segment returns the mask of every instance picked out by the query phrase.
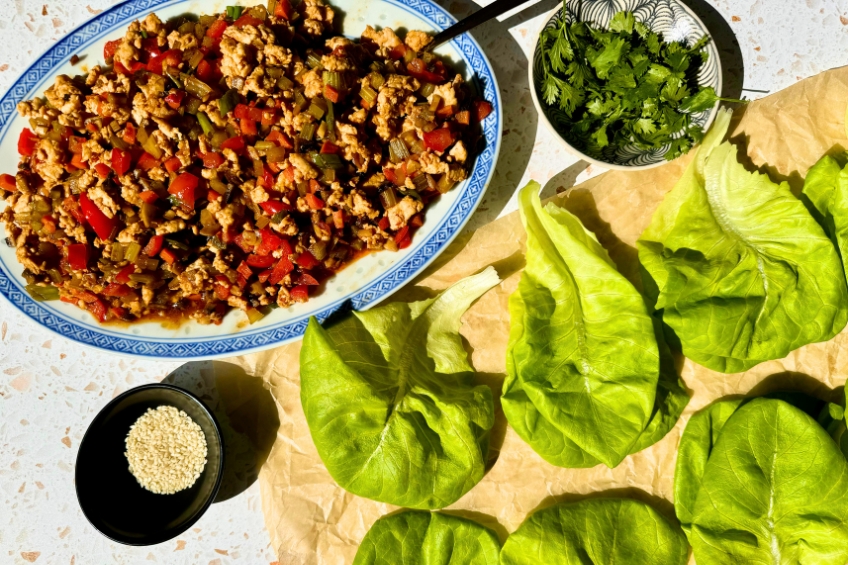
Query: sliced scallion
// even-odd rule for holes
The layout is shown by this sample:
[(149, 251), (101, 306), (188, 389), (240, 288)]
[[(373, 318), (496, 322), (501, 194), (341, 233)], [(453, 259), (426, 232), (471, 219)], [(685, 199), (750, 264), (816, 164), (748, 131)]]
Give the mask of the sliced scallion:
[(335, 125), (334, 106), (332, 101), (326, 100), (327, 107), (327, 111), (325, 121), (327, 128), (327, 138), (331, 141), (336, 142)]
[(234, 89), (229, 89), (218, 101), (219, 111), (222, 117), (227, 116), (230, 112), (234, 110), (239, 101), (239, 95), (238, 91)]
[(199, 123), (204, 133), (207, 137), (211, 136), (215, 131), (214, 126), (211, 121), (208, 117), (204, 112), (197, 112), (196, 116)]

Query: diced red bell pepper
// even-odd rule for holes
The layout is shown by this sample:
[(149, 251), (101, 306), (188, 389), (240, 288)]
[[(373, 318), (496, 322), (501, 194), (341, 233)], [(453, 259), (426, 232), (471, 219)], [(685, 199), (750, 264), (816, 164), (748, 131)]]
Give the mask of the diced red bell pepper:
[(159, 42), (158, 36), (149, 36), (141, 40), (142, 58), (146, 57), (150, 57), (162, 54), (161, 48)]
[(383, 169), (383, 173), (387, 180), (397, 185), (398, 178), (397, 174), (394, 168), (384, 167)]
[(330, 85), (325, 85), (324, 90), (324, 95), (326, 99), (333, 103), (338, 103), (341, 98), (341, 94), (338, 89)]
[(291, 246), (288, 241), (274, 233), (274, 232), (267, 228), (262, 228), (260, 231), (260, 243), (256, 248), (256, 254), (262, 256), (270, 255), (273, 252), (279, 249), (283, 250), (283, 256), (288, 256), (291, 252)]
[(39, 140), (38, 136), (32, 132), (29, 128), (24, 128), (19, 136), (18, 145), (18, 151), (20, 155), (28, 156), (32, 156), (35, 150), (36, 145)]
[(139, 158), (137, 163), (137, 167), (142, 170), (148, 170), (156, 167), (160, 164), (158, 160), (147, 152), (144, 152)]
[(249, 266), (253, 267), (266, 269), (270, 267), (274, 264), (275, 260), (274, 256), (268, 255), (263, 256), (259, 255), (253, 254), (247, 257), (246, 261)]
[(107, 318), (107, 308), (105, 304), (99, 299), (95, 297), (93, 301), (90, 302), (86, 301), (86, 309), (100, 322), (105, 322)]
[(419, 214), (421, 213), (415, 215), (409, 220), (408, 225), (412, 228), (418, 228), (422, 226), (424, 222), (423, 214)]
[(387, 216), (384, 216), (378, 223), (378, 228), (384, 231), (388, 230), (390, 226), (390, 222)]
[(249, 280), (253, 273), (250, 267), (246, 261), (242, 261), (239, 265), (236, 270), (239, 274), (247, 280)]
[(274, 12), (274, 16), (279, 18), (283, 18), (287, 20), (292, 20), (294, 16), (295, 12), (293, 6), (289, 0), (277, 0), (276, 6)]
[(237, 234), (234, 239), (234, 243), (246, 253), (252, 253), (255, 246), (246, 242), (244, 238), (243, 234)]
[(257, 180), (257, 184), (269, 189), (273, 188), (276, 180), (274, 175), (268, 167), (267, 164), (263, 164), (263, 173), (262, 177)]
[(124, 132), (122, 137), (123, 141), (131, 145), (136, 144), (136, 139), (137, 131), (135, 127), (131, 122), (127, 122)]
[(84, 161), (81, 154), (74, 154), (70, 162), (71, 166), (77, 169), (89, 169), (88, 162)]
[(159, 252), (160, 258), (168, 264), (171, 265), (176, 262), (177, 258), (174, 252), (169, 249), (165, 248)]
[(94, 168), (96, 174), (99, 178), (104, 179), (108, 178), (112, 170), (106, 164), (102, 163), (97, 163)]
[(168, 172), (175, 172), (179, 170), (182, 166), (182, 162), (179, 158), (175, 156), (168, 159), (164, 162), (165, 167)]
[(79, 243), (75, 243), (67, 246), (67, 259), (71, 268), (76, 271), (81, 271), (87, 269), (88, 257), (88, 248), (87, 244)]
[(345, 228), (344, 219), (344, 211), (340, 210), (333, 211), (333, 222), (336, 229), (341, 230)]
[(206, 59), (202, 59), (198, 65), (196, 70), (196, 74), (199, 79), (204, 82), (209, 83), (214, 81), (214, 68)]
[(397, 60), (404, 58), (408, 49), (407, 45), (401, 44), (392, 49), (389, 54), (390, 58)]
[(266, 140), (274, 143), (281, 147), (288, 149), (293, 149), (294, 145), (287, 135), (278, 130), (272, 130), (266, 138)]
[(224, 157), (219, 153), (211, 151), (200, 156), (205, 167), (211, 169), (216, 169), (222, 165), (225, 161)]
[(153, 191), (148, 190), (140, 193), (139, 198), (148, 204), (154, 204), (158, 199), (158, 195)]
[(182, 103), (186, 96), (186, 92), (182, 90), (171, 90), (165, 98), (165, 101), (172, 109), (177, 110), (181, 107)]
[(128, 283), (130, 280), (129, 275), (134, 274), (135, 270), (135, 265), (129, 264), (121, 269), (117, 275), (116, 274), (115, 280), (117, 283), (124, 284)]
[(234, 110), (234, 116), (238, 119), (247, 119), (255, 121), (261, 121), (262, 119), (263, 110), (253, 106), (249, 106), (245, 104), (238, 104)]
[(478, 122), (481, 122), (492, 113), (493, 109), (491, 102), (484, 100), (476, 100), (473, 102), (475, 111), (476, 118)]
[(49, 235), (56, 232), (58, 228), (58, 224), (55, 218), (51, 215), (46, 215), (41, 218), (43, 232)]
[(273, 270), (271, 269), (267, 269), (263, 271), (262, 271), (258, 274), (258, 278), (259, 282), (264, 284), (266, 283), (273, 272)]
[(83, 213), (79, 204), (72, 196), (67, 196), (63, 202), (63, 208), (69, 212), (77, 221), (77, 222), (81, 224), (85, 222), (85, 216)]
[(261, 113), (262, 116), (260, 122), (264, 126), (271, 126), (275, 124), (278, 120), (278, 114), (276, 110), (271, 108), (264, 108)]
[(156, 54), (151, 56), (147, 64), (147, 70), (158, 75), (162, 75), (164, 67), (177, 67), (182, 61), (183, 54), (181, 50), (173, 49), (160, 54)]
[(284, 178), (290, 183), (294, 183), (294, 167), (290, 164), (285, 170), (284, 168), (283, 174)]
[(293, 300), (297, 302), (305, 302), (308, 300), (309, 294), (308, 286), (304, 285), (298, 285), (290, 290), (290, 295)]
[(311, 269), (321, 264), (321, 262), (317, 259), (314, 256), (310, 251), (306, 250), (295, 259), (295, 263), (300, 267), (304, 269)]
[(421, 58), (414, 58), (407, 66), (407, 70), (410, 75), (420, 81), (431, 83), (436, 85), (441, 84), (447, 80), (445, 76), (429, 71), (426, 64)]
[(243, 135), (248, 136), (257, 136), (257, 126), (255, 121), (247, 119), (240, 119), (240, 130)]
[(230, 290), (229, 286), (219, 283), (214, 284), (214, 290), (216, 298), (220, 300), (226, 300), (230, 295)]
[(455, 121), (460, 124), (465, 125), (469, 125), (471, 120), (471, 114), (469, 110), (464, 110), (459, 112), (455, 116)]
[(314, 179), (310, 179), (308, 187), (309, 187), (309, 191), (310, 193), (314, 193), (320, 190), (321, 189), (321, 185), (318, 181)]
[(429, 132), (425, 132), (423, 136), (423, 141), (426, 148), (433, 151), (442, 152), (446, 150), (454, 141), (454, 134), (447, 128), (440, 128)]
[(121, 307), (114, 306), (109, 308), (109, 311), (112, 316), (119, 319), (125, 319), (127, 315), (127, 311), (125, 308)]
[(320, 284), (318, 280), (311, 275), (307, 273), (303, 273), (296, 279), (295, 283), (298, 285), (315, 286)]
[(111, 283), (105, 287), (102, 293), (103, 295), (111, 297), (121, 297), (126, 296), (132, 293), (132, 290), (126, 284), (118, 283)]
[(293, 207), (281, 201), (275, 200), (269, 200), (259, 204), (262, 209), (268, 214), (272, 216), (280, 212), (287, 211), (291, 211)]
[(264, 22), (262, 20), (254, 16), (249, 13), (245, 13), (235, 21), (233, 25), (236, 27), (243, 27), (249, 25), (254, 26), (258, 26)]
[(436, 116), (442, 118), (447, 118), (452, 117), (456, 109), (455, 105), (448, 105), (446, 106), (441, 106), (436, 112)]
[(84, 192), (80, 194), (80, 200), (79, 204), (85, 219), (101, 240), (106, 241), (110, 240), (118, 230), (119, 222), (118, 218), (110, 218), (98, 208), (96, 204), (88, 198), (87, 193)]
[(283, 278), (294, 270), (294, 266), (288, 257), (284, 255), (277, 263), (267, 281), (270, 285), (278, 285), (283, 279)]
[(310, 208), (314, 210), (319, 210), (324, 208), (324, 202), (319, 197), (311, 193), (305, 195), (306, 201)]
[(340, 149), (337, 145), (328, 140), (325, 140), (322, 145), (320, 152), (323, 154), (335, 154), (339, 153)]
[(16, 180), (15, 176), (8, 174), (0, 174), (0, 189), (9, 192), (16, 192), (17, 190)]
[(121, 39), (117, 39), (115, 40), (107, 42), (104, 47), (104, 59), (109, 60), (113, 58), (115, 53), (117, 49), (121, 43)]
[(112, 168), (118, 176), (124, 175), (130, 170), (131, 166), (132, 156), (130, 152), (117, 148), (113, 148), (111, 154)]
[(230, 149), (239, 154), (241, 154), (245, 150), (246, 144), (243, 136), (235, 136), (224, 141), (220, 146), (225, 149)]
[(191, 173), (186, 172), (177, 176), (168, 188), (168, 192), (176, 196), (182, 202), (184, 206), (190, 209), (194, 209), (195, 199), (195, 192), (200, 179)]
[(406, 225), (397, 232), (394, 237), (395, 243), (399, 244), (402, 240), (408, 236), (410, 229), (408, 225)]
[(68, 150), (75, 154), (81, 154), (83, 145), (86, 140), (84, 137), (80, 137), (72, 135), (68, 138)]
[(164, 235), (153, 235), (150, 239), (146, 245), (141, 252), (149, 257), (155, 257), (162, 250), (164, 239)]
[(207, 36), (213, 39), (221, 39), (224, 33), (229, 26), (229, 24), (225, 20), (219, 19), (210, 25), (206, 32), (206, 36)]
[(220, 200), (222, 198), (221, 194), (220, 194), (214, 190), (211, 189), (207, 191), (207, 200), (211, 202), (214, 201)]

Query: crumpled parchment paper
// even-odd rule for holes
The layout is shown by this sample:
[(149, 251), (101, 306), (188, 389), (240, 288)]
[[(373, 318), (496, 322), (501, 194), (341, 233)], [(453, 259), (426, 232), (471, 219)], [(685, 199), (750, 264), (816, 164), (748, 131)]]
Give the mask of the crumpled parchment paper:
[[(673, 516), (672, 491), (676, 447), (689, 416), (719, 397), (735, 394), (761, 394), (777, 389), (796, 388), (821, 396), (844, 384), (848, 352), (848, 330), (829, 342), (805, 346), (781, 360), (764, 363), (742, 374), (722, 375), (680, 358), (681, 375), (693, 396), (679, 424), (659, 443), (624, 460), (617, 468), (561, 469), (546, 463), (508, 427), (499, 406), (492, 438), (494, 464), (481, 482), (448, 510), (494, 528), (503, 539), (535, 509), (600, 491), (631, 496), (650, 502), (667, 516)], [(375, 520), (397, 508), (351, 495), (336, 485), (325, 469), (312, 442), (300, 401), (298, 362), (300, 342), (277, 349), (227, 360), (264, 379), (278, 404), (280, 425), (274, 447), (260, 474), (263, 509), (272, 544), (282, 565), (339, 565), (351, 563), (360, 541)], [(747, 152), (749, 168), (768, 172), (775, 181), (788, 180), (797, 193), (809, 168), (825, 153), (840, 153), (847, 144), (844, 119), (848, 95), (848, 67), (825, 72), (736, 111), (732, 140), (741, 145), (740, 158)], [(507, 299), (517, 285), (523, 263), (524, 234), (517, 212), (461, 237), (415, 282), (399, 292), (390, 300), (416, 300), (493, 264), (504, 282), (486, 294), (464, 315), (462, 332), (470, 347), (473, 364), (498, 397), (504, 374), (509, 321)], [(577, 214), (599, 238), (626, 277), (640, 287), (635, 243), (666, 192), (672, 188), (692, 156), (688, 156), (662, 167), (640, 172), (610, 172), (565, 191), (553, 200)]]

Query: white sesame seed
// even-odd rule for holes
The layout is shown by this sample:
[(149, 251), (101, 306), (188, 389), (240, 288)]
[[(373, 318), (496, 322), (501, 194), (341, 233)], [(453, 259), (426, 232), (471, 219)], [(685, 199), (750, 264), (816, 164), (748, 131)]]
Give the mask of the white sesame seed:
[(132, 425), (125, 441), (126, 449), (125, 455), (128, 459), (130, 471), (142, 487), (157, 494), (172, 494), (192, 487), (206, 466), (207, 448), (205, 436), (200, 426), (183, 411), (171, 406), (161, 406), (154, 409), (149, 409)]

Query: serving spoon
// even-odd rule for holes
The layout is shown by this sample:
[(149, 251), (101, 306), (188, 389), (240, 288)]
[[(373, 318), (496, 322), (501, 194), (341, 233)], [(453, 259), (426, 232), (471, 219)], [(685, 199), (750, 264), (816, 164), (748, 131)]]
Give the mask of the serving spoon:
[(453, 25), (442, 31), (434, 36), (432, 41), (425, 48), (425, 50), (430, 50), (479, 25), (527, 2), (527, 0), (495, 0), (494, 2), (480, 9)]

